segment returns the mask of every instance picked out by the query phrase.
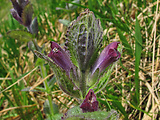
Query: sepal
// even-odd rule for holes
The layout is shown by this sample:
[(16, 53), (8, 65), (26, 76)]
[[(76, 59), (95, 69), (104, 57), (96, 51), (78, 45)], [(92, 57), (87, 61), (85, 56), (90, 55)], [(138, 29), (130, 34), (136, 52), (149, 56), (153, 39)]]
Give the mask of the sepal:
[(31, 33), (37, 35), (38, 33), (38, 26), (37, 17), (35, 17), (32, 21), (30, 26), (31, 30)]
[(105, 88), (108, 83), (110, 77), (114, 67), (115, 67), (114, 63), (111, 67), (109, 66), (111, 68), (108, 69), (107, 67), (107, 72), (103, 72), (103, 74), (99, 77), (98, 84), (97, 83), (95, 88), (95, 85), (91, 86), (91, 88), (93, 88), (95, 92), (95, 94), (99, 92)]

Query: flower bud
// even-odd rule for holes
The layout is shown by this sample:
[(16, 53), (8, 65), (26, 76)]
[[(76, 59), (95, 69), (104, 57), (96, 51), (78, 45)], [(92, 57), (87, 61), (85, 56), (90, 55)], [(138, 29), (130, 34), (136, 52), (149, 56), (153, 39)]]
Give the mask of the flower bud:
[(66, 71), (67, 75), (69, 75), (69, 73), (72, 67), (73, 68), (74, 67), (69, 57), (68, 53), (61, 48), (56, 42), (51, 42), (51, 50), (49, 54), (48, 53), (48, 57), (49, 57), (59, 66)]
[(15, 0), (11, 0), (12, 4), (14, 9), (11, 9), (11, 13), (14, 18), (21, 24), (27, 27), (31, 27), (30, 26), (32, 19), (33, 10), (32, 6), (28, 0), (23, 0), (19, 1)]
[(80, 107), (82, 110), (82, 112), (93, 112), (98, 110), (98, 101), (96, 99), (96, 95), (95, 95), (93, 90), (91, 89), (90, 89), (83, 102)]
[(114, 62), (118, 60), (119, 59), (121, 55), (119, 51), (117, 49), (119, 42), (113, 42), (111, 43), (106, 47), (104, 49), (101, 53), (97, 60), (92, 69), (92, 73), (93, 75), (98, 68), (100, 73), (101, 72), (104, 70), (110, 65)]

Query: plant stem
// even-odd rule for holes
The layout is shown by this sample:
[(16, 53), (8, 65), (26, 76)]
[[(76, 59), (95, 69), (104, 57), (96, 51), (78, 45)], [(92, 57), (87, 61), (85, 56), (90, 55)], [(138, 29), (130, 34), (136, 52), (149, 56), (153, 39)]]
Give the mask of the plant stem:
[[(49, 103), (51, 116), (54, 116), (54, 111), (52, 103), (52, 97), (50, 93), (51, 93), (51, 91), (48, 85), (47, 81), (46, 79), (43, 83), (47, 92), (47, 96)], [(43, 61), (40, 65), (41, 73), (42, 77), (45, 78), (47, 76), (45, 71), (46, 71), (44, 66)], [(35, 39), (31, 41), (33, 42), (33, 43), (36, 48), (37, 51), (41, 52), (40, 48), (37, 43), (36, 39)], [(33, 34), (30, 28), (31, 27), (27, 27), (27, 30), (31, 33)]]
[(86, 94), (86, 75), (85, 77), (86, 72), (85, 71), (81, 71), (81, 76), (80, 85), (80, 89), (82, 93), (82, 97), (84, 98)]
[(41, 50), (36, 41), (36, 39), (32, 40), (32, 41), (37, 51), (41, 52)]
[[(54, 116), (54, 111), (52, 103), (52, 97), (50, 93), (51, 92), (47, 82), (47, 80), (46, 80), (42, 83), (44, 83), (45, 88), (47, 92), (47, 96), (49, 103), (51, 116)], [(46, 72), (44, 71), (46, 71), (44, 66), (43, 63), (40, 65), (42, 77), (45, 78), (46, 76)]]
[[(70, 11), (68, 11), (69, 20), (71, 23), (72, 19)], [(69, 5), (70, 4), (66, 3), (66, 6), (68, 10), (69, 10)]]

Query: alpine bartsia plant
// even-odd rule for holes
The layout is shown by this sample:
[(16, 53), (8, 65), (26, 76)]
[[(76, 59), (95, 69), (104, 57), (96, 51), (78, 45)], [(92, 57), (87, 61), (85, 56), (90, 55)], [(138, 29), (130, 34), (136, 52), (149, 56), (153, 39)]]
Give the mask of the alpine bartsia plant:
[[(101, 48), (103, 39), (102, 37), (103, 31), (100, 20), (95, 18), (94, 13), (88, 9), (81, 13), (77, 19), (72, 22), (68, 27), (65, 37), (66, 42), (65, 45), (65, 49), (61, 48), (56, 42), (51, 42), (51, 50), (48, 56), (41, 53), (42, 51), (35, 40), (29, 41), (29, 46), (33, 52), (39, 57), (47, 61), (52, 68), (55, 74), (54, 74), (56, 78), (60, 88), (67, 94), (79, 99), (81, 105), (67, 111), (67, 113), (60, 119), (66, 120), (70, 120), (70, 118), (80, 120), (87, 120), (92, 119), (101, 120), (105, 120), (109, 118), (115, 119), (119, 116), (115, 110), (108, 112), (98, 110), (98, 102), (96, 98), (96, 93), (103, 89), (106, 85), (112, 70), (111, 65), (119, 59), (121, 55), (119, 51), (117, 50), (119, 42), (115, 42), (111, 43), (106, 47), (104, 49), (99, 56), (99, 51)], [(27, 0), (11, 0), (13, 7), (11, 11), (12, 16), (21, 24), (27, 28), (28, 32), (20, 31), (16, 31), (10, 32), (7, 34), (12, 35), (16, 38), (28, 38), (28, 37), (32, 39), (33, 36), (38, 34), (38, 25), (36, 16), (32, 21), (33, 9), (31, 3)], [(48, 95), (48, 102), (50, 106), (52, 106), (51, 96)], [(53, 107), (50, 108), (51, 111), (52, 117), (54, 112)], [(34, 52), (34, 47), (32, 48), (33, 43), (36, 49)], [(47, 82), (45, 82), (45, 86), (48, 86)], [(43, 69), (43, 65), (41, 65), (41, 69)], [(48, 88), (48, 93), (51, 91)], [(89, 91), (87, 95), (85, 94)]]
[(121, 54), (120, 53), (117, 49), (119, 42), (115, 42), (111, 43), (106, 47), (104, 49), (98, 57), (98, 53), (102, 45), (102, 36), (103, 30), (99, 19), (96, 19), (92, 11), (89, 11), (89, 9), (86, 9), (85, 11), (81, 13), (77, 19), (72, 22), (71, 23), (66, 33), (65, 38), (66, 40), (65, 49), (62, 49), (57, 43), (53, 42), (51, 42), (51, 50), (48, 56), (43, 55), (43, 54), (36, 51), (35, 52), (38, 56), (48, 61), (49, 63), (52, 67), (57, 79), (57, 81), (61, 89), (68, 94), (81, 99), (85, 99), (84, 98), (88, 89), (92, 87), (94, 91), (93, 85), (98, 84), (98, 83), (101, 78), (107, 72), (104, 70), (107, 70), (111, 68), (109, 66), (111, 65), (120, 58)]
[[(69, 26), (65, 36), (66, 43), (65, 44), (65, 49), (62, 49), (57, 43), (53, 42), (51, 42), (51, 50), (47, 57), (41, 53), (37, 51), (34, 52), (41, 58), (45, 59), (50, 65), (52, 67), (60, 87), (64, 92), (81, 100), (84, 100), (80, 107), (81, 108), (83, 112), (93, 112), (98, 110), (98, 101), (96, 100), (96, 96), (94, 92), (92, 91), (104, 88), (107, 85), (102, 82), (106, 82), (104, 77), (109, 76), (108, 71), (110, 71), (111, 65), (119, 59), (121, 55), (119, 51), (117, 50), (119, 42), (115, 42), (111, 43), (106, 47), (104, 49), (99, 56), (99, 50), (101, 49), (102, 43), (103, 38), (102, 37), (103, 29), (102, 29), (100, 20), (95, 18), (94, 13), (88, 9), (85, 10), (85, 11), (81, 13), (77, 19), (72, 22)], [(89, 90), (88, 94), (86, 96), (86, 92)], [(100, 79), (103, 78), (103, 80)]]

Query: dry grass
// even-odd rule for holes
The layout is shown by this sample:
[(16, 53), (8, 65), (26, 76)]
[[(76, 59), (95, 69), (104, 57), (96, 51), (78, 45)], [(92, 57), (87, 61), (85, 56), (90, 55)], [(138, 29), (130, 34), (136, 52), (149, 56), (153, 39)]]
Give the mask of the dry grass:
[[(135, 86), (126, 91), (129, 83), (134, 84), (135, 62), (135, 58), (127, 54), (123, 54), (125, 51), (125, 49), (122, 50), (122, 54), (121, 61), (124, 67), (130, 71), (126, 71), (121, 65), (117, 64), (115, 70), (113, 71), (111, 79), (109, 83), (114, 83), (114, 82), (118, 83), (122, 85), (122, 94), (121, 98), (122, 104), (125, 109), (129, 114), (129, 119), (138, 118), (144, 120), (152, 120), (156, 119), (160, 117), (160, 76), (160, 58), (159, 60), (160, 52), (160, 35), (156, 33), (159, 25), (160, 11), (160, 5), (159, 7), (160, 1), (158, 0), (156, 2), (152, 3), (141, 12), (137, 17), (140, 25), (143, 29), (142, 33), (141, 33), (143, 37), (147, 37), (142, 51), (143, 55), (141, 58), (139, 67), (140, 69), (139, 73), (140, 83), (140, 101), (139, 108), (144, 111), (149, 113), (149, 115), (141, 111), (136, 109), (135, 106), (129, 101), (132, 101), (132, 94), (134, 96)], [(53, 76), (53, 72), (52, 74), (51, 70), (47, 77), (43, 79), (39, 75), (33, 73), (41, 71), (31, 62), (27, 63), (27, 62), (23, 63), (23, 44), (20, 53), (20, 62), (24, 67), (23, 73), (30, 72), (23, 77), (19, 79), (8, 87), (5, 83), (6, 80), (11, 80), (10, 73), (9, 71), (5, 78), (0, 78), (3, 82), (1, 84), (1, 93), (9, 90), (13, 86), (21, 81), (25, 83), (28, 81), (30, 82), (30, 91), (29, 93), (31, 97), (32, 101), (36, 103), (36, 106), (42, 110), (43, 108), (43, 104), (46, 98), (46, 94), (42, 92), (43, 93), (36, 93), (31, 91), (41, 84), (45, 80)], [(70, 108), (77, 104), (77, 100), (69, 97), (69, 96), (65, 94), (60, 90), (58, 89), (54, 91), (53, 90), (52, 95), (53, 101), (60, 106), (60, 112), (66, 112)], [(63, 25), (57, 22), (56, 27), (56, 31), (52, 29), (53, 24), (48, 19), (48, 23), (50, 23), (51, 28), (52, 32), (50, 35), (55, 40), (61, 39), (60, 43), (64, 42), (62, 38), (59, 38), (60, 33), (67, 29)], [(107, 32), (107, 36), (110, 41), (119, 41), (120, 39), (117, 32), (115, 27), (108, 28), (103, 32)], [(5, 115), (9, 111), (20, 108), (20, 106), (7, 108), (8, 103), (6, 100), (3, 105), (3, 110), (0, 111), (0, 115)], [(45, 34), (41, 39), (38, 40), (40, 46), (41, 45), (46, 42), (46, 51), (49, 47), (49, 42)], [(130, 34), (124, 33), (124, 35), (132, 46), (135, 46), (135, 42)], [(134, 13), (137, 12), (138, 8), (135, 4), (132, 9), (132, 25), (135, 25), (135, 19)], [(15, 70), (13, 65), (12, 70), (17, 74), (14, 76), (21, 77), (20, 70)], [(155, 19), (152, 19), (149, 26), (146, 25), (145, 20), (149, 18), (149, 17), (153, 17)], [(33, 55), (30, 51), (27, 55), (29, 59), (28, 61), (33, 61)], [(148, 16), (148, 13), (152, 13), (152, 8), (156, 5), (156, 11)], [(46, 20), (41, 15), (42, 23)], [(31, 107), (34, 105), (28, 105), (26, 106), (21, 106), (22, 107)], [(48, 32), (47, 27), (44, 26), (46, 33)], [(1, 100), (4, 96), (0, 94), (0, 98)], [(56, 32), (55, 37), (52, 33)], [(12, 95), (12, 91), (10, 91), (10, 95)], [(12, 101), (12, 96), (10, 96), (10, 97)], [(123, 119), (123, 115), (122, 117), (119, 119)], [(47, 13), (44, 15), (48, 16)], [(150, 33), (150, 28), (152, 30)], [(9, 64), (4, 61), (4, 63)], [(31, 71), (29, 70), (34, 69)]]
[[(144, 111), (149, 113), (149, 115), (145, 114), (144, 114), (136, 109), (134, 109), (131, 113), (130, 108), (131, 107), (135, 108), (130, 102), (132, 98), (131, 95), (135, 88), (133, 87), (130, 91), (126, 91), (126, 89), (122, 89), (122, 105), (124, 106), (125, 110), (130, 112), (129, 119), (133, 119), (137, 116), (140, 116), (137, 118), (144, 120), (153, 120), (158, 118), (159, 120), (160, 115), (159, 111), (160, 111), (160, 63), (159, 57), (160, 51), (160, 36), (157, 32), (157, 27), (159, 26), (159, 22), (156, 22), (159, 20), (160, 16), (160, 8), (159, 4), (160, 2), (159, 0), (149, 5), (147, 8), (143, 10), (143, 12), (139, 14), (137, 18), (140, 22), (140, 26), (146, 31), (142, 31), (142, 36), (146, 36), (146, 38), (145, 45), (144, 49), (142, 50), (144, 54), (142, 58), (141, 56), (140, 64), (139, 69), (140, 67), (139, 78), (141, 79), (140, 84), (140, 101), (139, 108), (144, 110)], [(114, 81), (121, 83), (123, 88), (127, 87), (126, 84), (127, 83), (131, 80), (134, 85), (134, 75), (135, 69), (134, 71), (135, 65), (135, 59), (130, 56), (123, 54), (122, 55), (122, 63), (125, 68), (128, 68), (129, 72), (133, 73), (134, 74), (130, 74), (120, 66), (118, 65), (115, 72), (115, 76), (110, 80), (114, 82), (116, 82)], [(152, 24), (152, 31), (150, 34), (149, 29), (151, 29), (151, 26), (147, 26), (144, 21), (151, 16), (153, 16), (154, 19), (150, 22)], [(149, 14), (146, 13), (150, 12), (151, 12), (152, 8), (155, 4), (156, 10), (154, 14), (152, 14), (149, 16), (144, 16)], [(130, 43), (134, 45), (134, 41), (126, 34), (124, 34)], [(114, 28), (113, 31), (108, 31), (111, 32), (107, 34), (113, 33), (117, 34)], [(119, 39), (116, 34), (114, 40), (119, 40)], [(132, 24), (135, 24), (135, 19), (134, 19)], [(137, 8), (136, 4), (134, 8)]]

